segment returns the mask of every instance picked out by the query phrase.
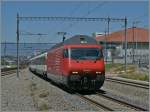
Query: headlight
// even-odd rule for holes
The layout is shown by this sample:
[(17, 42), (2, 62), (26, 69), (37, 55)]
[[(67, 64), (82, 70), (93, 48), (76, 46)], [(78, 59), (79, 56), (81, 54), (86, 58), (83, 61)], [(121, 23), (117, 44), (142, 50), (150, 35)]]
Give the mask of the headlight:
[(73, 71), (72, 74), (78, 74), (78, 72)]
[(96, 72), (96, 74), (101, 74), (101, 72)]

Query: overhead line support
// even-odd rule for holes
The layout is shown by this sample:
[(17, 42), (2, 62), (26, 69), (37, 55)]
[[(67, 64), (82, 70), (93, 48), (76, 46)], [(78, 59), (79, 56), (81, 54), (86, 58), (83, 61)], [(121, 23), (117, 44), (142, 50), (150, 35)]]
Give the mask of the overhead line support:
[(78, 17), (19, 17), (19, 19), (23, 21), (23, 20), (28, 21), (39, 21), (43, 20), (48, 21), (109, 21), (107, 20), (114, 22), (120, 22), (118, 21), (123, 22), (124, 20), (125, 19), (113, 18), (92, 18)]
[(127, 69), (127, 18), (125, 16), (125, 73)]
[(17, 12), (17, 33), (16, 31), (17, 35), (17, 76), (19, 79), (19, 14)]
[[(126, 60), (127, 45), (126, 38), (126, 32), (127, 22), (127, 18), (123, 19), (124, 18), (93, 18), (77, 17), (19, 17), (19, 15), (17, 12), (17, 33), (16, 31), (17, 35), (17, 77), (19, 77), (19, 50), (18, 52), (19, 48), (19, 21), (102, 21), (117, 22), (124, 22), (125, 20), (125, 72), (126, 70), (126, 63), (127, 65)], [(109, 30), (109, 27), (108, 28)]]

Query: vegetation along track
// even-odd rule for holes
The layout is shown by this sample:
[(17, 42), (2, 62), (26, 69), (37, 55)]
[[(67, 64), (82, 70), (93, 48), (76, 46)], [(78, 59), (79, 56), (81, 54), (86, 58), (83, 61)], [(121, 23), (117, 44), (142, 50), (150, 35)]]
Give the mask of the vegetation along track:
[(135, 80), (126, 79), (118, 78), (112, 78), (108, 77), (107, 76), (106, 81), (109, 81), (114, 82), (122, 84), (136, 87), (145, 89), (149, 89), (149, 82), (133, 81)]
[(114, 111), (109, 107), (108, 107), (103, 104), (101, 104), (83, 95), (78, 93), (75, 94), (80, 97), (82, 99), (90, 103), (91, 103), (99, 108), (104, 109), (106, 111)]
[(107, 99), (120, 104), (133, 109), (140, 111), (147, 111), (147, 109), (143, 108), (133, 104), (129, 103), (125, 101), (120, 100), (112, 97), (105, 94), (99, 93), (101, 92), (96, 92), (96, 96), (97, 94), (99, 96)]

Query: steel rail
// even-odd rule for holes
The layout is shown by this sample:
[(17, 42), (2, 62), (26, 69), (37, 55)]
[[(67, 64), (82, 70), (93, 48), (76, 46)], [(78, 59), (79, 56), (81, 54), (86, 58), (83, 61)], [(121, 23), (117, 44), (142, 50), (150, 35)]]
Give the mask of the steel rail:
[(148, 89), (149, 89), (149, 84), (143, 84), (136, 82), (127, 81), (118, 79), (113, 79), (115, 78), (111, 79), (113, 78), (107, 78), (104, 80), (114, 82), (127, 85), (141, 88)]
[(16, 72), (16, 70), (8, 70), (10, 71), (1, 72), (1, 76), (4, 76), (12, 74)]
[(128, 102), (117, 99), (110, 96), (108, 96), (98, 92), (95, 93), (99, 96), (107, 99), (118, 103), (122, 105), (126, 105), (124, 106), (129, 107), (136, 110), (141, 111), (146, 111), (148, 110), (142, 107), (140, 107), (136, 105), (129, 103)]
[(106, 111), (115, 111), (109, 107), (106, 106), (95, 101), (82, 95), (78, 93), (75, 94), (81, 98), (81, 99), (85, 100), (90, 103), (91, 103), (99, 108), (104, 109)]

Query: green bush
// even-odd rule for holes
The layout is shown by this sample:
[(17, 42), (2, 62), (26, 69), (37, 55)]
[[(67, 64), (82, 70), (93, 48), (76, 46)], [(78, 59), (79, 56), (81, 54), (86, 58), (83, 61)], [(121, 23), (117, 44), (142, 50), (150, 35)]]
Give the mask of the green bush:
[(148, 74), (142, 73), (133, 73), (131, 74), (124, 74), (118, 75), (121, 77), (130, 79), (139, 80), (145, 81), (149, 81), (149, 77)]

